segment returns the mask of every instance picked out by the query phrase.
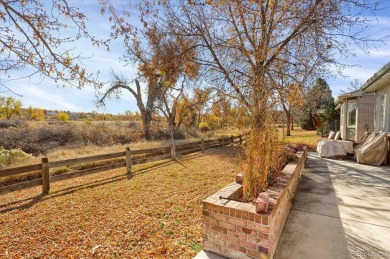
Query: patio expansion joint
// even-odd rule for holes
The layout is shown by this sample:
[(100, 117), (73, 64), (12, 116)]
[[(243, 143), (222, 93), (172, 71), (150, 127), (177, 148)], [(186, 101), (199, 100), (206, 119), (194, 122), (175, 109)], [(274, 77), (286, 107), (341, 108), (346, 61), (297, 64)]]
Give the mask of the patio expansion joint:
[(368, 225), (376, 226), (390, 229), (390, 226), (386, 226), (377, 224), (370, 223), (362, 221), (360, 221), (352, 219), (338, 217), (330, 215), (323, 214), (314, 212), (307, 211), (299, 209), (293, 208), (290, 209), (293, 210), (306, 213), (309, 214), (313, 214), (321, 216), (333, 218), (342, 220), (343, 221), (348, 221), (360, 223)]

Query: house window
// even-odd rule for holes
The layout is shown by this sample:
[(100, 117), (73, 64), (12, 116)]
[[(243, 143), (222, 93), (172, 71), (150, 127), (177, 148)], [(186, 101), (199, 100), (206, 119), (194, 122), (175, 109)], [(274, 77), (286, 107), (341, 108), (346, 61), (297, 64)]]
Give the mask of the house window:
[(382, 131), (384, 130), (385, 112), (385, 95), (381, 95), (380, 97), (379, 95), (378, 106), (379, 104), (378, 111), (378, 126), (380, 131)]
[(348, 106), (347, 123), (348, 127), (355, 127), (356, 125), (356, 108), (357, 110), (356, 100), (349, 100), (348, 102)]

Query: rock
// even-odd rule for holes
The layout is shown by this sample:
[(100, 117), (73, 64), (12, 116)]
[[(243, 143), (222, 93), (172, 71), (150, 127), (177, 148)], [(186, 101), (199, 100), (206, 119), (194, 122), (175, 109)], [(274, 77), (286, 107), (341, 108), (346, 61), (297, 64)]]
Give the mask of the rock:
[(255, 202), (256, 209), (256, 213), (262, 213), (267, 212), (268, 208), (269, 200), (269, 196), (268, 192), (263, 192), (259, 194), (258, 197)]

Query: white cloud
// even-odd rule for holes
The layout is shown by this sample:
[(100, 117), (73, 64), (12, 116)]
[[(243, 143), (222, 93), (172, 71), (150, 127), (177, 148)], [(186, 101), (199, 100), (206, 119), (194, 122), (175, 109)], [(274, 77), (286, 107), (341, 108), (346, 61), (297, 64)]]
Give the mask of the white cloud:
[(59, 95), (51, 93), (50, 92), (36, 86), (32, 85), (31, 85), (27, 87), (23, 87), (30, 98), (34, 98), (38, 103), (43, 103), (50, 104), (55, 106), (57, 110), (82, 111), (85, 110), (81, 107), (73, 103), (68, 101)]

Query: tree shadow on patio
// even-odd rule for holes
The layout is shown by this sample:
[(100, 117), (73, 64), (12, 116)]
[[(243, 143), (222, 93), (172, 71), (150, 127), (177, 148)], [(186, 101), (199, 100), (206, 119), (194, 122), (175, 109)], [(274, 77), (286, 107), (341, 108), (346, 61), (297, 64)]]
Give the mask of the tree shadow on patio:
[(294, 200), (293, 205), (284, 229), (274, 258), (282, 259), (283, 258), (344, 258), (349, 257), (347, 242), (345, 238), (343, 225), (340, 219), (340, 213), (338, 207), (339, 200), (336, 193), (329, 171), (328, 164), (320, 158), (315, 156), (311, 152), (306, 169), (301, 177), (301, 181)]

